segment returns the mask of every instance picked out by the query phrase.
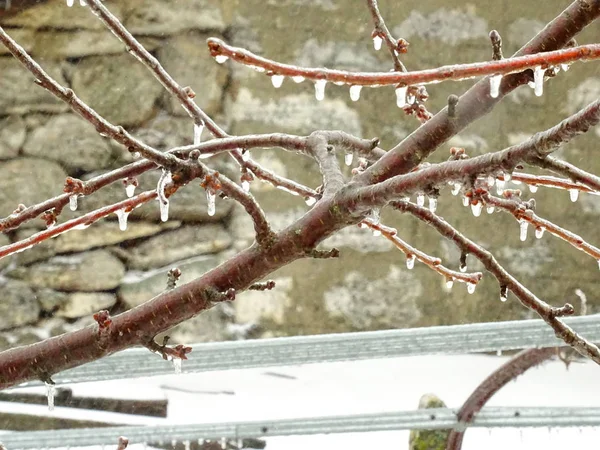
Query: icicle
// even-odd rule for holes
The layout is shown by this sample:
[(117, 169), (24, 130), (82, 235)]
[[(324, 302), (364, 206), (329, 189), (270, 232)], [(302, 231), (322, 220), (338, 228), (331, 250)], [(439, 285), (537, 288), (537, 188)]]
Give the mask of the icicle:
[(72, 7), (74, 4), (74, 0), (66, 0), (67, 7)]
[(494, 206), (487, 206), (486, 208), (486, 212), (489, 214), (493, 214), (495, 210)]
[(279, 88), (281, 87), (284, 80), (284, 76), (282, 75), (272, 75), (271, 77), (271, 81), (274, 88)]
[(417, 194), (416, 202), (418, 206), (423, 207), (425, 202), (425, 195), (422, 193), (418, 193), (420, 194)]
[(204, 127), (204, 122), (199, 123), (201, 124), (194, 124), (194, 136), (193, 143), (195, 146), (200, 144), (201, 142), (201, 137)]
[(437, 198), (433, 197), (429, 197), (429, 210), (433, 213), (435, 213), (437, 208)]
[(383, 40), (379, 35), (375, 35), (373, 38), (373, 42), (374, 48), (377, 52), (378, 51), (381, 49)]
[(529, 189), (531, 193), (536, 193), (538, 190), (538, 186), (536, 185), (530, 185), (532, 184), (528, 185)]
[(474, 293), (476, 288), (476, 284), (471, 282), (468, 282), (467, 285), (467, 291), (469, 294), (473, 294)]
[(246, 193), (250, 191), (250, 185), (249, 181), (245, 180), (241, 182), (241, 186), (243, 191), (246, 192)]
[(74, 194), (69, 196), (69, 206), (71, 211), (76, 211), (78, 206), (78, 198), (77, 194)]
[(173, 358), (172, 361), (173, 366), (176, 374), (181, 374), (182, 372), (182, 361), (184, 361), (180, 358)]
[(311, 206), (315, 204), (316, 203), (316, 199), (313, 197), (306, 197), (305, 200), (305, 204), (306, 202), (307, 206)]
[(494, 75), (490, 77), (490, 96), (493, 98), (497, 98), (499, 94), (499, 90), (502, 79), (502, 75)]
[(544, 68), (543, 70), (541, 66), (536, 66), (534, 69), (534, 91), (535, 95), (539, 97), (543, 95), (543, 86), (545, 69)]
[(481, 214), (483, 208), (483, 204), (480, 202), (478, 202), (474, 204), (472, 202), (471, 207), (471, 209), (474, 216), (475, 217), (479, 217)]
[(346, 153), (345, 156), (344, 160), (346, 165), (349, 166), (351, 166), (353, 161), (353, 153)]
[(496, 353), (497, 356), (502, 356), (502, 350), (497, 350)]
[(496, 182), (496, 191), (498, 195), (502, 195), (504, 191), (505, 183), (506, 185), (505, 181), (498, 179)]
[(470, 202), (470, 201), (469, 197), (465, 196), (463, 196), (462, 199), (462, 203), (464, 207), (465, 207), (469, 206)]
[(139, 159), (141, 156), (140, 152), (133, 152), (132, 155), (133, 159)]
[(48, 405), (48, 410), (53, 412), (54, 408), (54, 402), (55, 398), (56, 390), (55, 386), (53, 382), (45, 382), (47, 399)]
[(177, 444), (177, 440), (176, 439), (172, 439), (171, 444), (172, 447), (175, 448)]
[(536, 227), (535, 232), (535, 236), (537, 239), (541, 239), (544, 233), (545, 229), (546, 228), (540, 227)]
[(315, 97), (317, 101), (322, 101), (324, 98), (325, 87), (327, 83), (327, 81), (323, 79), (321, 79), (315, 81)]
[(373, 235), (374, 237), (378, 237), (382, 235), (382, 234), (381, 230), (375, 229), (373, 229)]
[(600, 270), (600, 259), (598, 259), (598, 264)]
[(466, 272), (468, 268), (466, 264), (461, 263), (459, 266), (459, 269), (461, 273), (466, 273)]
[(222, 64), (226, 62), (229, 58), (229, 57), (225, 55), (220, 54), (215, 56), (215, 61), (220, 64)]
[(521, 220), (520, 223), (520, 240), (522, 241), (526, 241), (527, 237), (528, 222), (524, 220)]
[(571, 202), (576, 202), (578, 199), (579, 194), (579, 190), (575, 189), (570, 189), (569, 192)]
[(400, 86), (402, 87), (398, 87), (395, 89), (396, 97), (396, 101), (397, 105), (399, 108), (403, 108), (406, 104), (406, 97), (408, 86)]
[(454, 183), (451, 192), (453, 196), (455, 196), (459, 193), (462, 187), (462, 184), (460, 183)]
[(86, 0), (81, 0), (79, 1), (80, 5), (81, 6), (87, 6)]
[(222, 449), (225, 450), (227, 446), (227, 440), (224, 436), (222, 439), (221, 437), (220, 444)]
[(560, 68), (565, 72), (569, 70), (570, 66), (570, 64), (560, 64)]
[(171, 182), (171, 174), (168, 170), (163, 169), (162, 173), (158, 181), (157, 188), (157, 196), (159, 203), (161, 221), (166, 222), (168, 219), (169, 201), (165, 194), (165, 188), (168, 183)]
[(500, 293), (500, 298), (501, 302), (506, 302), (508, 297), (508, 288), (505, 286), (501, 286)]
[(133, 196), (135, 193), (136, 186), (133, 184), (128, 184), (125, 188), (127, 197), (129, 198), (133, 197)]
[[(191, 446), (191, 444), (189, 440), (185, 440), (187, 441), (184, 441), (184, 450), (190, 450)], [(241, 450), (241, 447), (240, 448)]]
[(115, 211), (115, 215), (116, 214), (118, 218), (119, 228), (121, 231), (125, 231), (127, 228), (127, 219), (130, 212), (123, 209), (122, 209)]
[(412, 94), (408, 94), (407, 97), (407, 103), (410, 104), (414, 104), (416, 100), (416, 97)]
[(207, 208), (207, 212), (209, 216), (214, 216), (216, 211), (216, 194), (211, 189), (207, 189), (206, 191), (207, 203), (208, 203)]
[(358, 85), (351, 85), (349, 91), (351, 100), (355, 102), (359, 100), (361, 91), (362, 90), (362, 86)]
[(492, 187), (495, 185), (496, 181), (495, 177), (491, 175), (488, 175), (486, 180), (488, 187)]
[(454, 279), (452, 278), (448, 278), (445, 283), (445, 286), (447, 290), (451, 290), (452, 288), (454, 283)]
[(301, 76), (293, 76), (292, 79), (295, 83), (300, 83), (304, 81), (305, 79), (305, 77)]
[(250, 159), (250, 152), (249, 150), (246, 150), (242, 151), (242, 159), (245, 163), (246, 162)]
[(406, 261), (406, 265), (407, 269), (411, 270), (415, 267), (414, 266), (416, 258), (417, 257), (413, 254), (409, 254), (411, 255), (408, 255)]
[(360, 222), (359, 224), (359, 228), (364, 229), (368, 228), (368, 227), (364, 222)]

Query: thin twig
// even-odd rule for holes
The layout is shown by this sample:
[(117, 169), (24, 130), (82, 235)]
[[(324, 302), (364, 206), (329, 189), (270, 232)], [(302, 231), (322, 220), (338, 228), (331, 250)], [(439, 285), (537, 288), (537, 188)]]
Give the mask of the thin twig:
[(367, 0), (367, 4), (372, 16), (375, 28), (373, 35), (378, 36), (385, 42), (388, 49), (394, 65), (394, 70), (398, 72), (407, 72), (407, 70), (403, 63), (399, 59), (398, 54), (405, 50), (408, 44), (405, 40), (399, 41), (394, 39), (386, 25), (378, 7), (377, 0)]

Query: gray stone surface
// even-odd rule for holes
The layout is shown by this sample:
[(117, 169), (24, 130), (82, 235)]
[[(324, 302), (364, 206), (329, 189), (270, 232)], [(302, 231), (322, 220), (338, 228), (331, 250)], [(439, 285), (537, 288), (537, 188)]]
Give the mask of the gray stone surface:
[(293, 302), (290, 294), (294, 287), (293, 278), (289, 277), (274, 278), (276, 286), (273, 290), (263, 291), (246, 291), (238, 295), (233, 305), (235, 312), (235, 322), (242, 323), (259, 324), (266, 320), (281, 326), (285, 323), (286, 313), (291, 306)]
[[(0, 271), (7, 267), (14, 258), (14, 256), (7, 256), (9, 257), (0, 258)], [(11, 242), (8, 236), (4, 234), (0, 234), (0, 247), (7, 245)]]
[(3, 159), (14, 158), (18, 156), (19, 151), (25, 140), (26, 134), (25, 124), (21, 117), (14, 115), (15, 116), (10, 116), (0, 121), (0, 160)]
[(72, 81), (73, 88), (80, 98), (108, 120), (119, 125), (140, 125), (157, 112), (155, 104), (158, 98), (163, 92), (163, 88), (147, 69), (134, 58), (127, 54), (105, 56), (94, 56), (86, 58), (77, 64), (73, 70)]
[(216, 306), (196, 316), (166, 332), (157, 336), (156, 341), (161, 343), (163, 335), (168, 335), (170, 338), (169, 342), (174, 344), (178, 343), (189, 344), (200, 342), (222, 341), (231, 338), (228, 329), (229, 319), (223, 312), (221, 304)]
[(133, 271), (128, 272), (122, 282), (118, 292), (119, 299), (131, 308), (145, 302), (165, 290), (167, 283), (167, 272), (173, 267), (178, 267), (182, 271), (182, 275), (178, 284), (179, 285), (186, 283), (200, 276), (217, 265), (219, 261), (217, 257), (210, 255), (205, 255), (174, 263), (169, 266), (147, 272)]
[(0, 277), (0, 288), (2, 292), (2, 300), (0, 303), (0, 330), (3, 330), (32, 323), (38, 320), (40, 311), (40, 307), (37, 301), (35, 293), (26, 283), (19, 281)]
[(44, 287), (65, 291), (97, 291), (114, 289), (120, 284), (125, 272), (123, 264), (106, 250), (96, 250), (85, 253), (75, 254), (67, 256), (56, 256), (47, 261), (34, 264), (28, 267), (20, 267), (7, 271), (7, 276), (23, 280), (33, 286)]
[(146, 270), (156, 267), (161, 267), (176, 261), (200, 255), (217, 253), (226, 249), (231, 245), (232, 238), (221, 224), (207, 224), (205, 225), (190, 225), (156, 235), (131, 248), (129, 255), (128, 268), (138, 270)]
[(68, 295), (66, 300), (55, 313), (56, 316), (73, 319), (85, 316), (92, 315), (96, 312), (103, 309), (107, 309), (114, 305), (116, 301), (116, 295), (112, 293), (96, 292), (75, 292)]
[(50, 161), (31, 158), (19, 158), (0, 163), (0, 217), (6, 216), (13, 212), (21, 202), (27, 206), (37, 203), (62, 193), (62, 188), (67, 175), (60, 165)]
[(98, 134), (93, 126), (80, 117), (73, 114), (65, 114), (52, 117), (45, 125), (34, 130), (29, 135), (23, 148), (25, 155), (53, 160), (59, 162), (69, 174), (78, 174), (81, 170), (88, 171), (102, 169), (108, 166), (113, 157), (112, 150), (107, 141)]

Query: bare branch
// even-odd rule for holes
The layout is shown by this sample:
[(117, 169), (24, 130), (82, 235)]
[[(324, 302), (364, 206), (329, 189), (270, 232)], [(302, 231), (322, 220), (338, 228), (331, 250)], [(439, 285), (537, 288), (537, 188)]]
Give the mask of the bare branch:
[(372, 35), (374, 39), (377, 37), (385, 42), (388, 49), (394, 65), (394, 70), (398, 72), (407, 72), (407, 70), (403, 63), (400, 61), (398, 55), (407, 52), (408, 42), (403, 39), (398, 40), (394, 39), (386, 25), (382, 16), (379, 11), (377, 0), (367, 0), (367, 4), (372, 16), (375, 28)]
[(561, 161), (554, 158), (554, 157), (549, 156), (542, 159), (531, 159), (527, 162), (532, 165), (547, 169), (567, 177), (576, 182), (586, 186), (595, 191), (600, 192), (600, 178), (581, 169), (565, 161)]

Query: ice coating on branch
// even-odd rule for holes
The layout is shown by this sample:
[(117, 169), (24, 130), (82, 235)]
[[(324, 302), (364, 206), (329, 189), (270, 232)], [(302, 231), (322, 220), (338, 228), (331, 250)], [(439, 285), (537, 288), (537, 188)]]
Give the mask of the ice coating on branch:
[(408, 86), (400, 86), (402, 87), (398, 87), (395, 89), (396, 97), (396, 101), (397, 105), (399, 108), (403, 108), (406, 104), (406, 97)]
[(534, 69), (534, 91), (535, 95), (539, 97), (543, 95), (543, 86), (545, 69), (544, 68), (543, 70), (541, 66), (536, 66)]
[(535, 236), (537, 239), (541, 239), (544, 233), (545, 229), (546, 228), (540, 227), (536, 227), (535, 232)]
[(383, 40), (379, 35), (375, 35), (373, 38), (373, 45), (375, 50), (378, 51), (381, 49)]
[(279, 88), (281, 87), (284, 80), (284, 76), (282, 75), (272, 75), (271, 77), (271, 81), (274, 88)]
[(301, 76), (293, 76), (292, 79), (295, 83), (300, 83), (304, 81), (305, 79), (305, 77)]
[(315, 204), (316, 203), (316, 199), (313, 197), (306, 197), (305, 200), (305, 202), (307, 206), (311, 206)]
[(538, 187), (537, 185), (533, 185), (532, 184), (528, 185), (528, 186), (531, 193), (536, 193), (538, 191)]
[(490, 77), (490, 96), (493, 98), (497, 98), (499, 94), (499, 90), (502, 79), (502, 75), (494, 75)]
[(429, 197), (429, 210), (433, 213), (435, 213), (437, 208), (437, 198), (433, 197)]
[(54, 383), (50, 382), (45, 382), (46, 389), (46, 393), (48, 405), (48, 410), (53, 412), (54, 408), (54, 404), (56, 389)]
[(157, 185), (157, 196), (159, 203), (161, 221), (166, 222), (168, 219), (169, 201), (165, 194), (165, 189), (166, 185), (172, 181), (170, 172), (164, 169), (163, 169)]
[(173, 358), (172, 361), (173, 366), (176, 374), (181, 374), (182, 372), (182, 359), (180, 358)]
[(201, 136), (204, 129), (204, 122), (199, 123), (201, 124), (194, 124), (194, 135), (193, 144), (198, 146), (201, 142)]
[(74, 194), (69, 196), (69, 207), (71, 211), (76, 211), (78, 206), (78, 198), (77, 194)]
[(353, 161), (353, 153), (346, 153), (344, 159), (345, 163), (347, 166), (351, 166)]
[(413, 254), (411, 254), (407, 256), (406, 263), (407, 269), (411, 270), (415, 267), (414, 266), (416, 258), (417, 257)]
[(425, 195), (422, 193), (418, 193), (420, 194), (417, 194), (416, 202), (418, 206), (423, 207), (425, 202)]
[(324, 100), (325, 94), (325, 87), (327, 83), (327, 81), (323, 79), (321, 79), (315, 81), (315, 97), (317, 101), (321, 101)]
[(527, 237), (527, 232), (529, 223), (526, 221), (525, 220), (521, 220), (520, 223), (520, 240), (522, 241), (526, 241)]
[(471, 205), (471, 209), (474, 216), (475, 217), (479, 217), (481, 214), (483, 208), (483, 204), (480, 202), (476, 202), (478, 203), (472, 203)]
[(468, 282), (467, 285), (467, 291), (469, 294), (473, 294), (474, 293), (476, 288), (476, 284), (471, 282)]
[(116, 214), (118, 218), (119, 228), (121, 231), (125, 231), (127, 228), (127, 219), (130, 212), (123, 209), (122, 209), (115, 211), (115, 215)]
[(571, 202), (576, 202), (578, 199), (579, 194), (579, 190), (577, 189), (570, 189), (569, 192)]
[(209, 189), (206, 190), (207, 204), (207, 214), (210, 216), (214, 216), (216, 211), (216, 193)]
[(228, 56), (219, 54), (215, 56), (215, 61), (220, 64), (222, 64), (226, 62), (229, 58)]
[(135, 190), (136, 188), (135, 184), (127, 184), (125, 188), (127, 197), (130, 198), (135, 194)]
[(349, 87), (349, 92), (351, 100), (355, 102), (359, 100), (361, 91), (362, 90), (362, 86), (358, 85), (353, 85)]

